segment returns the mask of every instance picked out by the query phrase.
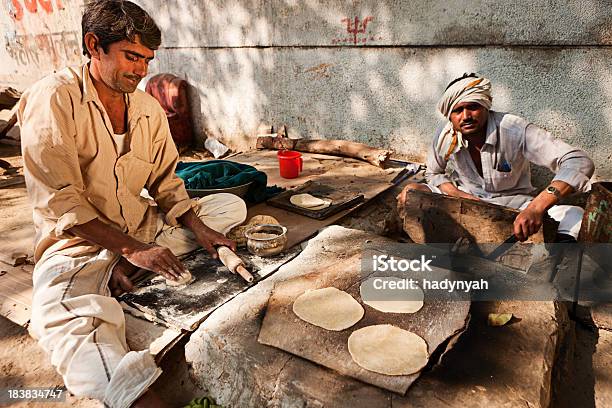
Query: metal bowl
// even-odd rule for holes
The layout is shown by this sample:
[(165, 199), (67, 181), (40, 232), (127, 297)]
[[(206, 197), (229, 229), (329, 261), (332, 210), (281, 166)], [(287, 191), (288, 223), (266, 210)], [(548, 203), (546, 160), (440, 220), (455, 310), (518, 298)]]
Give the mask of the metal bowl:
[(244, 232), (247, 239), (247, 248), (251, 254), (263, 257), (276, 255), (282, 252), (287, 243), (287, 228), (281, 225), (275, 224), (258, 224)]
[(194, 198), (207, 196), (212, 194), (223, 193), (230, 193), (238, 196), (244, 198), (248, 192), (249, 188), (253, 182), (249, 181), (247, 183), (232, 187), (227, 188), (223, 188), (199, 189), (187, 189), (188, 194), (190, 198)]

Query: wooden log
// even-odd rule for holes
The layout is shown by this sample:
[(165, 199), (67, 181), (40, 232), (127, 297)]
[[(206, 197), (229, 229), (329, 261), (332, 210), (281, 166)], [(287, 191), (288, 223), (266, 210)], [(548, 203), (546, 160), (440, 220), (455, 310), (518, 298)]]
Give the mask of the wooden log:
[(389, 150), (379, 149), (360, 143), (342, 140), (321, 140), (293, 139), (278, 137), (265, 136), (257, 138), (257, 149), (293, 150), (303, 152), (334, 155), (349, 157), (365, 161), (384, 169), (392, 153)]
[(5, 137), (8, 133), (14, 126), (17, 122), (17, 105), (16, 105), (12, 108), (11, 113), (11, 115), (8, 121), (8, 122), (1, 121), (3, 122), (0, 126), (0, 139)]
[[(513, 234), (513, 223), (520, 211), (506, 207), (485, 202), (447, 196), (430, 192), (411, 190), (405, 206), (398, 211), (402, 221), (404, 230), (415, 243), (456, 243), (461, 239), (466, 239), (471, 243), (477, 244), (481, 252), (485, 255), (489, 254), (496, 246), (490, 244), (500, 244)], [(516, 244), (509, 250), (497, 257), (497, 261), (507, 266), (527, 272), (534, 264), (547, 258), (547, 253), (540, 254), (534, 244), (546, 242), (553, 242), (556, 232), (558, 223), (546, 215), (542, 227), (536, 234), (532, 235), (526, 243)], [(555, 263), (550, 263), (549, 267), (553, 268)]]
[(12, 109), (19, 100), (21, 96), (21, 92), (13, 88), (9, 87), (0, 87), (0, 109)]
[[(405, 206), (400, 209), (400, 217), (403, 221), (404, 230), (412, 240), (418, 243), (454, 243), (460, 238), (466, 238), (475, 243), (502, 243), (513, 233), (513, 222), (520, 211), (494, 204), (443, 195), (430, 192), (411, 190)], [(558, 224), (547, 216), (539, 232), (530, 237), (530, 242), (534, 243), (545, 242), (552, 242)]]

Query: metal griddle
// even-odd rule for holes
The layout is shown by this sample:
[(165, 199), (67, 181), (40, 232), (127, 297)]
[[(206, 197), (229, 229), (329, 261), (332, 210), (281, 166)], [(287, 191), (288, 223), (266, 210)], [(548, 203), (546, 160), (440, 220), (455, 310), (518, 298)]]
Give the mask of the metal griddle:
[[(312, 181), (309, 181), (294, 189), (286, 191), (268, 200), (267, 204), (315, 219), (324, 219), (343, 210), (354, 206), (364, 201), (365, 197), (359, 191), (360, 185), (351, 184), (340, 187)], [(319, 210), (310, 210), (294, 205), (289, 201), (292, 195), (306, 193), (322, 199), (328, 199), (333, 202), (329, 207)]]

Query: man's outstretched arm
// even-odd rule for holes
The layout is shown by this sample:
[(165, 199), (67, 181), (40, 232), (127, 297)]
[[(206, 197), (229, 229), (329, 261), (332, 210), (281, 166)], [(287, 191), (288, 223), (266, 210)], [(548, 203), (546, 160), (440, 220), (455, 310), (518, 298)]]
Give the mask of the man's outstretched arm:
[(215, 260), (218, 256), (215, 247), (223, 245), (229, 247), (234, 251), (236, 250), (236, 243), (225, 237), (225, 236), (205, 225), (191, 208), (178, 218), (180, 223), (191, 230), (194, 234), (199, 244), (210, 253)]
[(554, 180), (549, 184), (556, 189), (558, 197), (554, 194), (543, 191), (535, 197), (527, 207), (519, 213), (514, 222), (514, 234), (520, 241), (524, 241), (530, 236), (538, 232), (542, 224), (544, 215), (548, 209), (557, 203), (561, 197), (567, 196), (573, 192), (574, 188), (566, 182), (558, 180)]
[(123, 257), (134, 266), (155, 272), (161, 275), (166, 279), (175, 280), (181, 275), (186, 272), (185, 268), (172, 252), (167, 248), (152, 244), (148, 244), (141, 242), (118, 230), (104, 223), (98, 219), (94, 219), (85, 223), (74, 226), (67, 230), (70, 234), (83, 238), (92, 243), (107, 249), (114, 253)]
[(530, 204), (516, 217), (514, 224), (514, 233), (519, 240), (523, 241), (538, 231), (542, 224), (544, 214), (549, 208), (558, 203), (559, 199), (570, 194), (575, 191), (585, 191), (589, 180), (594, 172), (594, 164), (585, 152), (555, 138), (547, 131), (530, 123), (526, 128), (524, 142), (522, 148), (524, 156), (531, 162), (548, 168), (556, 173), (550, 185), (558, 191), (556, 195), (544, 191), (534, 198)]

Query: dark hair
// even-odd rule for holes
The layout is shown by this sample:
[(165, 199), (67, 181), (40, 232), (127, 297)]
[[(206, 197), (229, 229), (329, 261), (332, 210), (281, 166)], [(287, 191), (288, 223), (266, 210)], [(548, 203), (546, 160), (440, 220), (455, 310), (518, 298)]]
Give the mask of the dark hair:
[(108, 45), (124, 40), (135, 42), (137, 35), (142, 44), (152, 50), (158, 49), (161, 43), (161, 33), (154, 21), (144, 10), (137, 5), (129, 1), (119, 0), (94, 0), (86, 3), (82, 21), (82, 46), (84, 55), (91, 57), (85, 43), (85, 34), (90, 32), (96, 35), (104, 52), (108, 52)]
[(449, 83), (445, 89), (445, 91), (449, 89), (451, 86), (457, 82), (466, 78), (478, 78), (478, 75), (475, 73), (464, 73), (463, 76), (460, 77), (453, 80)]

